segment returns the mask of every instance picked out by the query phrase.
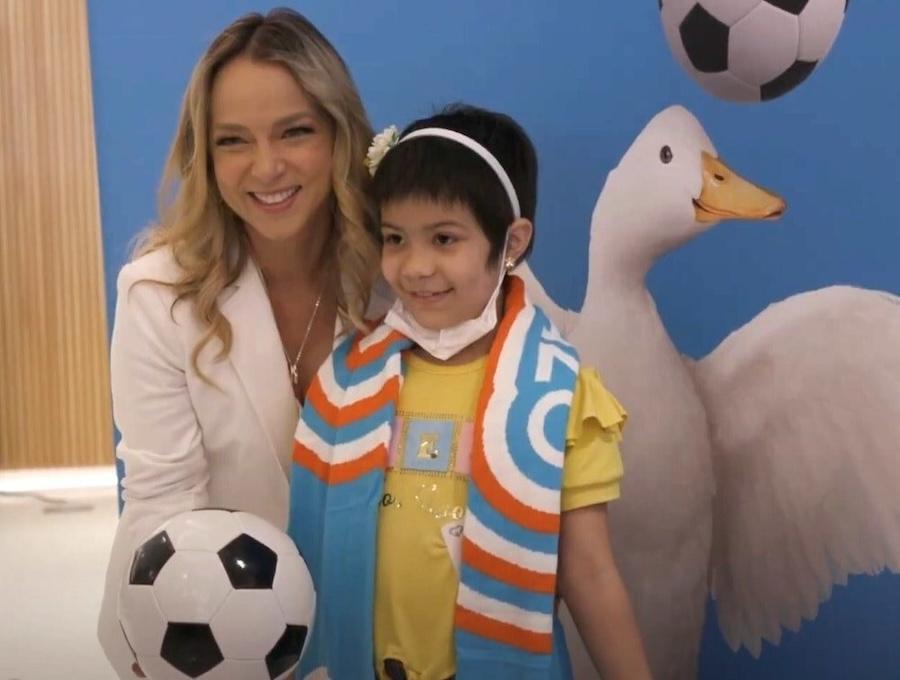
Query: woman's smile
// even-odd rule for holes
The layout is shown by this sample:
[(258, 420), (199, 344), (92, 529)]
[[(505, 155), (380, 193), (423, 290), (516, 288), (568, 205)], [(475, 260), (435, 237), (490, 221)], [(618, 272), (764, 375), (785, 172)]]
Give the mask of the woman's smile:
[(292, 205), (301, 188), (298, 184), (294, 186), (282, 190), (271, 192), (248, 192), (249, 196), (253, 199), (257, 207), (269, 213), (278, 213), (289, 209)]

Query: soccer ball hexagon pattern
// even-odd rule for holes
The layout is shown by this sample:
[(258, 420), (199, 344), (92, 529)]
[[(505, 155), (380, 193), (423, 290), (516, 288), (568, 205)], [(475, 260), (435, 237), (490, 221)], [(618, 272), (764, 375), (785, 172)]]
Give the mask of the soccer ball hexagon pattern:
[(756, 102), (774, 99), (792, 90), (809, 76), (830, 50), (843, 22), (849, 0), (659, 0), (662, 24), (670, 47), (679, 62), (702, 87), (715, 96), (731, 101)]
[(137, 549), (120, 591), (118, 613), (122, 628), (141, 668), (150, 680), (216, 679), (279, 680), (290, 677), (296, 668), (312, 626), (315, 607), (315, 593), (309, 572), (290, 537), (256, 515), (213, 508), (183, 513), (166, 522)]

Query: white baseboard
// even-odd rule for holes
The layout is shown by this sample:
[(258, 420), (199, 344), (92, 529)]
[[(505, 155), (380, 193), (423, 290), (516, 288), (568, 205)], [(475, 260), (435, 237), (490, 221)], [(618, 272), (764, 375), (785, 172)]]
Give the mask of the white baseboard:
[(0, 492), (14, 493), (52, 491), (116, 489), (117, 479), (114, 465), (92, 467), (0, 470)]

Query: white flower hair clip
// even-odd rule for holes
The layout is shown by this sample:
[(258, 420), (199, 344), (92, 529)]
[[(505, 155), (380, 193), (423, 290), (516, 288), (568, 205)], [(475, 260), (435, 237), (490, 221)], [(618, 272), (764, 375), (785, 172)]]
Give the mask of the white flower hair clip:
[(368, 169), (371, 176), (374, 176), (380, 163), (388, 151), (395, 146), (396, 146), (400, 139), (398, 128), (394, 124), (386, 128), (380, 133), (375, 135), (368, 149), (365, 160), (365, 164)]

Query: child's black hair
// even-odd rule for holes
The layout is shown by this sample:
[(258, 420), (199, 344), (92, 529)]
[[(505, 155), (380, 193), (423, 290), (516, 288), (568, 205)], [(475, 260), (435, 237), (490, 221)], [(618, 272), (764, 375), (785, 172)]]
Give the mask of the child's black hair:
[[(509, 198), (495, 172), (477, 153), (452, 140), (427, 136), (413, 139), (397, 145), (386, 154), (379, 165), (373, 181), (375, 199), (380, 208), (391, 201), (416, 198), (463, 205), (471, 211), (490, 242), (490, 259), (498, 259), (505, 242), (507, 229), (515, 218)], [(522, 217), (534, 222), (537, 197), (537, 157), (532, 142), (520, 125), (507, 115), (463, 104), (453, 104), (433, 116), (415, 121), (401, 132), (401, 138), (417, 129), (435, 127), (453, 130), (472, 138), (490, 151), (506, 171), (516, 192)], [(527, 257), (534, 242), (534, 237), (520, 259)]]

